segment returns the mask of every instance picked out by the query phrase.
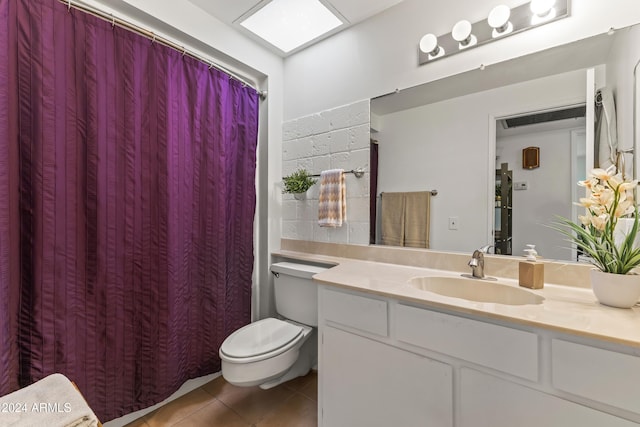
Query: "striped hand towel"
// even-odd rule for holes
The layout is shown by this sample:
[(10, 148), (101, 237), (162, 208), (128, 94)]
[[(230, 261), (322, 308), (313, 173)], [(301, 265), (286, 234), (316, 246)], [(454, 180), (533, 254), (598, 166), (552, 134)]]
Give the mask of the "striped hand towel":
[(319, 225), (322, 227), (341, 227), (346, 218), (346, 187), (344, 171), (341, 169), (334, 169), (321, 172), (319, 196)]

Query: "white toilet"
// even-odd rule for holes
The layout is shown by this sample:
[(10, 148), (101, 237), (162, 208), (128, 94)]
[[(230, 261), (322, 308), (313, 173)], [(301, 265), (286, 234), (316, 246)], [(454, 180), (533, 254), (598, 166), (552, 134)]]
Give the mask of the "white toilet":
[(219, 353), (222, 363), (222, 374), (226, 381), (237, 386), (259, 386), (264, 389), (270, 388), (296, 377), (306, 375), (317, 363), (317, 311), (318, 299), (317, 286), (312, 280), (312, 276), (327, 269), (322, 267), (286, 262), (271, 265), (271, 272), (275, 275), (274, 284), (276, 311), (285, 319), (266, 318), (242, 327), (228, 336), (222, 344)]

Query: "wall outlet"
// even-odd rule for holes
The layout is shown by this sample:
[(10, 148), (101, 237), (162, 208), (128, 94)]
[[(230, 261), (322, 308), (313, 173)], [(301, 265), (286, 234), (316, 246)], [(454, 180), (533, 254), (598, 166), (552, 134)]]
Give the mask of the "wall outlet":
[(449, 217), (448, 220), (448, 226), (449, 230), (457, 230), (458, 228), (459, 222), (459, 218), (456, 216), (452, 217)]

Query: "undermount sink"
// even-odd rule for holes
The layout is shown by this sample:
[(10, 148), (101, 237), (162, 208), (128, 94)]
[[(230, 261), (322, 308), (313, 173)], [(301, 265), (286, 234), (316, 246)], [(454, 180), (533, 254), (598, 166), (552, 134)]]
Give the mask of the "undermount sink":
[(479, 302), (495, 303), (509, 305), (541, 304), (544, 298), (531, 292), (515, 287), (499, 283), (461, 277), (426, 276), (428, 277), (416, 277), (409, 280), (409, 285), (413, 288), (438, 294), (445, 296)]

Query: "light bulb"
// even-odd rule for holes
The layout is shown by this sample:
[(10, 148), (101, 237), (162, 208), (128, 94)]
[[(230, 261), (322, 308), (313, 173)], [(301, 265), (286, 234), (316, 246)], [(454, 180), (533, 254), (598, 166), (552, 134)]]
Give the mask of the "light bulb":
[(428, 59), (431, 60), (440, 57), (444, 55), (444, 50), (438, 43), (437, 37), (433, 34), (430, 33), (423, 36), (420, 41), (419, 46), (420, 50), (424, 53), (428, 55)]
[(555, 3), (555, 0), (532, 0), (530, 4), (530, 9), (533, 14), (531, 21), (532, 25), (535, 25), (552, 19), (556, 17), (556, 11), (554, 7)]
[(459, 49), (464, 49), (477, 44), (477, 39), (472, 33), (472, 25), (469, 21), (465, 20), (461, 20), (455, 24), (452, 30), (452, 36), (455, 40), (459, 42)]
[(513, 25), (509, 20), (511, 13), (511, 11), (509, 7), (505, 5), (500, 5), (493, 8), (489, 14), (488, 19), (488, 23), (493, 29), (492, 33), (492, 37), (495, 38), (513, 32)]

